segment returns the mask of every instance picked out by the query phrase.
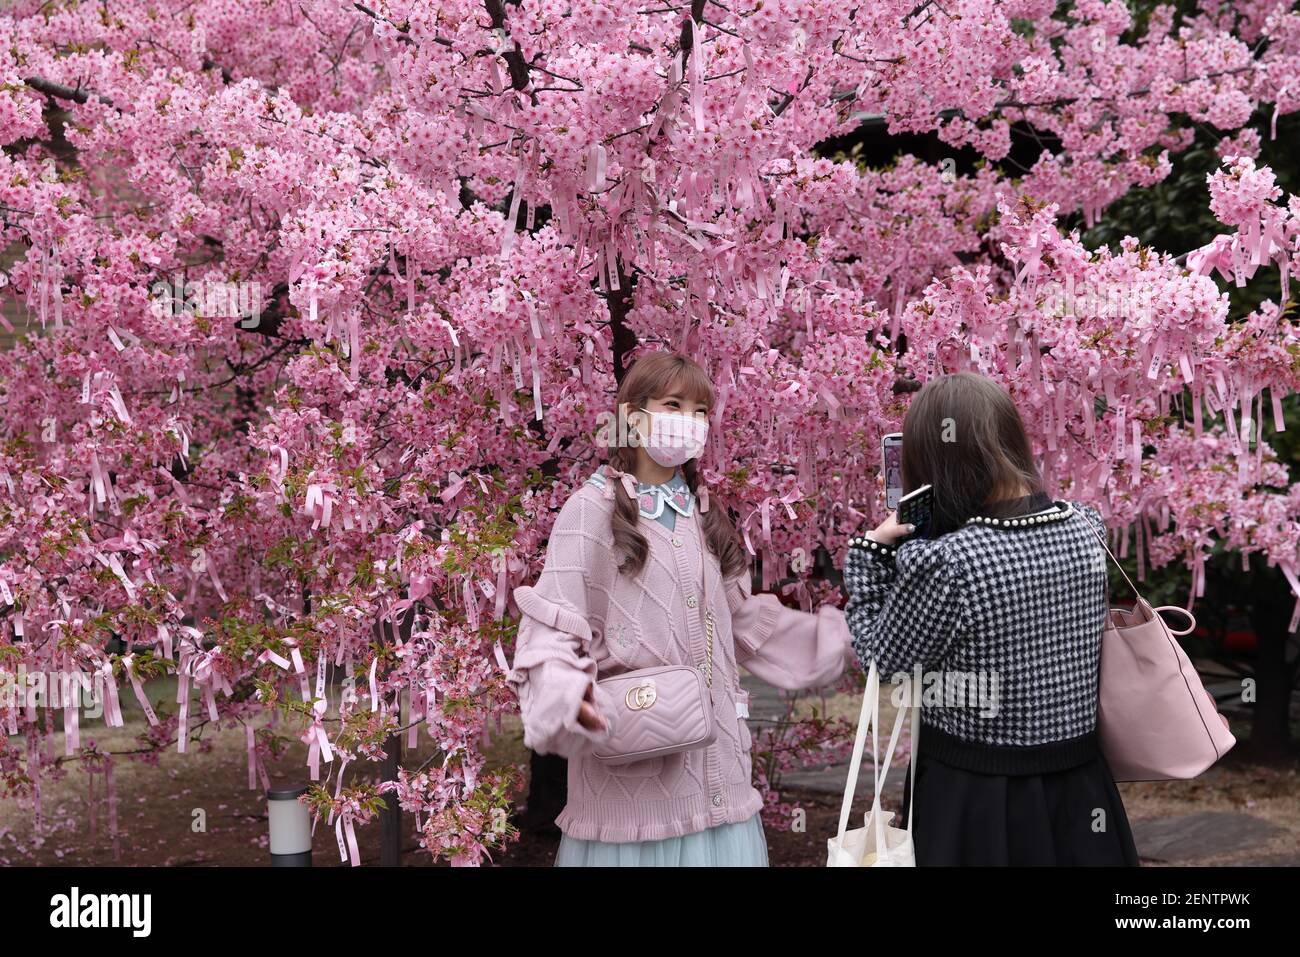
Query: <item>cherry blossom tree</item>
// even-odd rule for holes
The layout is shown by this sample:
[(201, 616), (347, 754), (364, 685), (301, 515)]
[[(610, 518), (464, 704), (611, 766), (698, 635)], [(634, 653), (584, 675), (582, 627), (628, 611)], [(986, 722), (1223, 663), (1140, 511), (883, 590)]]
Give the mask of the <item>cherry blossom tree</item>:
[[(700, 357), (719, 385), (704, 480), (733, 511), (760, 585), (806, 607), (839, 597), (820, 570), (881, 507), (875, 498), (879, 435), (899, 427), (907, 392), (932, 375), (974, 367), (1006, 384), (1026, 416), (1052, 492), (1099, 504), (1125, 550), (1135, 533), (1140, 563), (1186, 563), (1198, 598), (1211, 541), (1282, 568), (1295, 594), (1300, 502), (1267, 440), (1298, 388), (1300, 342), (1284, 303), (1297, 266), (1300, 204), (1252, 162), (1252, 116), (1300, 109), (1300, 18), (1280, 1), (1149, 6), (1136, 17), (1123, 2), (714, 0), (642, 5), (606, 0), (413, 2), (162, 0), (97, 5), (17, 0), (0, 19), (0, 202), (8, 346), (0, 356), (0, 667), (102, 677), (109, 725), (122, 723), (118, 701), (162, 673), (179, 677), (176, 707), (146, 712), (145, 752), (186, 747), (205, 726), (245, 728), (251, 788), (285, 735), (307, 743), (313, 803), (355, 865), (355, 828), (395, 802), (415, 815), (423, 847), (456, 865), (480, 864), (505, 843), (518, 775), (486, 765), (482, 744), (516, 706), (502, 678), (513, 634), (509, 588), (535, 576), (554, 511), (600, 459), (592, 436), (639, 348), (677, 347)], [(1058, 221), (1077, 214), (1091, 226), (1117, 198), (1159, 182), (1204, 123), (1223, 133), (1225, 164), (1207, 185), (1223, 235), (1197, 251), (1151, 249), (1131, 240), (1091, 253)], [(0, 706), (0, 768), (7, 789), (39, 801), (39, 781), (79, 762), (111, 784), (115, 757), (84, 741), (76, 707)], [(905, 156), (885, 169), (817, 155), (816, 145), (869, 124), (888, 134), (925, 134), (982, 158), (970, 172)], [(1282, 295), (1233, 317), (1220, 286), (1273, 270)], [(378, 786), (348, 783), (349, 763), (386, 760), (391, 779)], [(1013, 135), (1043, 143), (1032, 167), (1008, 170)], [(400, 754), (427, 735), (436, 757), (415, 767)]]

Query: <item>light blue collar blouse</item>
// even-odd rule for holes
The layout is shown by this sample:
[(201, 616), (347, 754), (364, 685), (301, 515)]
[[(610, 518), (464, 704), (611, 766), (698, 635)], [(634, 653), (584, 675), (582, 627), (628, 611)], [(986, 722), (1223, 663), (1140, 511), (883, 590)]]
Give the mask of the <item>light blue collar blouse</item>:
[[(657, 521), (671, 531), (675, 529), (675, 518), (678, 513), (689, 516), (695, 506), (695, 497), (689, 488), (682, 472), (678, 469), (669, 480), (661, 484), (638, 482), (637, 486), (639, 511), (642, 516)], [(597, 470), (588, 480), (602, 487), (606, 481), (602, 470)]]

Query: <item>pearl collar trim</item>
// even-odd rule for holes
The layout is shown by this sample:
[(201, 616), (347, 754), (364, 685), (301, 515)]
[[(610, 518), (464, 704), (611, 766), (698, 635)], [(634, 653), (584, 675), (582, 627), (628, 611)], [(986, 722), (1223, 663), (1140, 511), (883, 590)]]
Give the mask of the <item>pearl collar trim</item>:
[(1001, 528), (1018, 527), (1026, 527), (1066, 519), (1074, 512), (1071, 502), (1057, 501), (1053, 504), (1052, 509), (1019, 517), (998, 518), (987, 516), (974, 516), (968, 519), (965, 524), (979, 524)]
[[(1000, 528), (1029, 527), (1045, 523), (1064, 520), (1075, 512), (1070, 501), (1054, 501), (1051, 509), (1018, 517), (998, 518), (987, 516), (973, 516), (967, 520), (966, 525), (977, 524)], [(849, 547), (862, 549), (882, 555), (893, 555), (900, 546), (881, 543), (864, 536), (855, 536), (849, 540)]]

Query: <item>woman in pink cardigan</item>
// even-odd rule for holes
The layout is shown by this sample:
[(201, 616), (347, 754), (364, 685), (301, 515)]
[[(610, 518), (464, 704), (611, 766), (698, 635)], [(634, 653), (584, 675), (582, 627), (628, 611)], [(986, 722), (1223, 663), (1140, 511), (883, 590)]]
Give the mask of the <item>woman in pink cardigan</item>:
[[(686, 356), (660, 352), (641, 356), (625, 376), (618, 393), (619, 415), (636, 430), (564, 505), (557, 516), (538, 583), (514, 589), (513, 597), (522, 614), (509, 682), (518, 690), (527, 747), (568, 757), (568, 802), (556, 821), (563, 834), (556, 866), (767, 866), (767, 847), (758, 813), (764, 800), (752, 785), (747, 698), (739, 683), (740, 667), (777, 687), (790, 690), (821, 686), (837, 679), (854, 656), (844, 613), (829, 604), (813, 614), (786, 607), (773, 594), (752, 595), (748, 565), (725, 509), (700, 486), (695, 459), (703, 449), (714, 392), (703, 370)], [(717, 736), (710, 746), (612, 767), (593, 759), (591, 749), (608, 733), (605, 718), (617, 706), (596, 684), (597, 679), (640, 668), (676, 664), (700, 664), (705, 658), (704, 614), (714, 615), (713, 694)], [(704, 537), (708, 555), (702, 566), (699, 536)]]

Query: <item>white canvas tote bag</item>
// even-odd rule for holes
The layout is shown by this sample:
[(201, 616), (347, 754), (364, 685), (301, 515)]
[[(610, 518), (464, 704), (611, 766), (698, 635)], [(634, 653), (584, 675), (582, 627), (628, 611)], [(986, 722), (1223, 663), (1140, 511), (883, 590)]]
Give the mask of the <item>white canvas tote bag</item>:
[[(919, 734), (919, 689), (908, 688), (914, 702), (898, 708), (887, 749), (882, 762), (878, 754), (880, 680), (877, 665), (873, 662), (870, 667), (842, 804), (837, 836), (828, 840), (827, 867), (916, 866), (912, 834), (912, 815), (910, 805), (906, 829), (892, 826), (893, 812), (883, 812), (879, 802), (907, 711), (911, 714), (912, 756), (910, 778), (909, 805), (914, 804), (916, 751)], [(862, 827), (849, 830), (847, 826), (857, 783), (868, 727), (871, 731), (875, 785), (872, 804)]]

